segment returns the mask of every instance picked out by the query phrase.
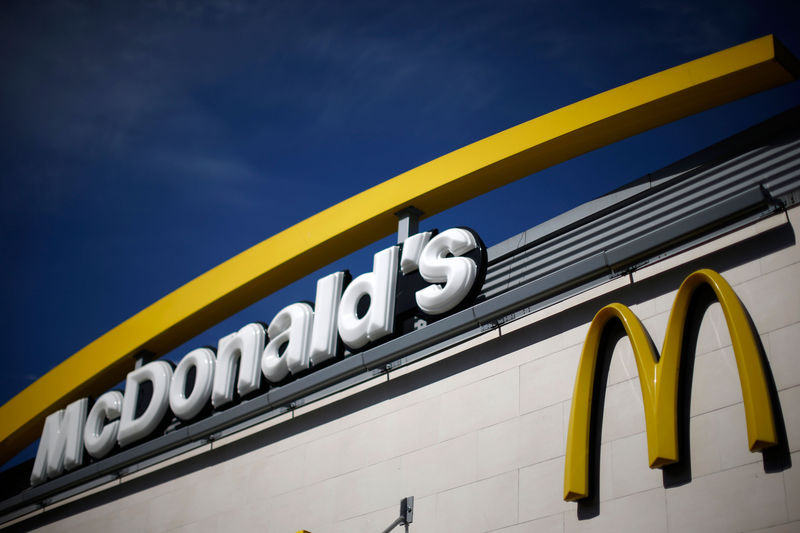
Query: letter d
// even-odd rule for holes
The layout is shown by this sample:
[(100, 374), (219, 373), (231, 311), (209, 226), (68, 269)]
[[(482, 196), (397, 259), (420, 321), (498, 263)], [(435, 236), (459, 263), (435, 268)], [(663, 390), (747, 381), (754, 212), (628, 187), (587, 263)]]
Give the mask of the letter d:
[[(131, 372), (127, 376), (126, 384), (117, 439), (120, 446), (124, 447), (146, 437), (156, 428), (163, 418), (167, 410), (169, 403), (168, 399), (170, 382), (173, 373), (172, 368), (166, 361), (154, 361)], [(138, 418), (135, 417), (140, 385), (146, 381), (150, 381), (153, 386), (153, 393), (145, 410)]]

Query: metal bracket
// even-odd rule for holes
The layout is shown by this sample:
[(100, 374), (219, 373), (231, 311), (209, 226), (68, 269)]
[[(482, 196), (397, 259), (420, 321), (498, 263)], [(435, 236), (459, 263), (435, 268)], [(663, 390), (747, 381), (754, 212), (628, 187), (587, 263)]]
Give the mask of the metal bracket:
[(391, 525), (382, 532), (384, 533), (388, 533), (399, 525), (404, 525), (407, 533), (408, 529), (408, 525), (413, 522), (413, 507), (414, 497), (410, 496), (402, 499), (400, 503), (400, 512), (399, 517), (394, 520)]
[(506, 316), (502, 316), (485, 322), (480, 322), (479, 325), (481, 333), (483, 333), (497, 329), (499, 329), (502, 325), (506, 323)]
[(419, 220), (423, 212), (413, 206), (409, 206), (395, 213), (398, 218), (398, 244), (403, 243), (409, 236), (414, 235), (419, 232)]
[(137, 369), (156, 359), (156, 354), (148, 350), (143, 349), (134, 354), (135, 364), (135, 369)]

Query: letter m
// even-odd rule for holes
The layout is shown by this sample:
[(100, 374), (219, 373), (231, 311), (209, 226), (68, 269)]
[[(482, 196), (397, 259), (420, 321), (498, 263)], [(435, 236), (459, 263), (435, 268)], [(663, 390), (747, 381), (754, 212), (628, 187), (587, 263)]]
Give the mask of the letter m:
[(565, 464), (564, 499), (571, 502), (589, 496), (589, 454), (592, 405), (595, 396), (593, 389), (602, 334), (609, 322), (616, 318), (620, 321), (632, 345), (642, 390), (650, 467), (659, 468), (679, 461), (677, 419), (680, 362), (684, 330), (692, 295), (698, 287), (707, 285), (712, 289), (722, 308), (730, 334), (742, 391), (750, 451), (757, 451), (777, 444), (777, 440), (771, 402), (757, 342), (749, 319), (741, 303), (731, 287), (717, 272), (704, 269), (689, 275), (679, 288), (668, 321), (663, 349), (659, 358), (647, 333), (639, 320), (629, 308), (619, 303), (610, 304), (599, 311), (591, 322), (578, 367), (569, 422)]
[(65, 469), (70, 470), (83, 463), (83, 436), (85, 421), (87, 416), (88, 398), (82, 398), (47, 417), (39, 444), (30, 480), (32, 485), (40, 484), (49, 478), (53, 478), (61, 474)]

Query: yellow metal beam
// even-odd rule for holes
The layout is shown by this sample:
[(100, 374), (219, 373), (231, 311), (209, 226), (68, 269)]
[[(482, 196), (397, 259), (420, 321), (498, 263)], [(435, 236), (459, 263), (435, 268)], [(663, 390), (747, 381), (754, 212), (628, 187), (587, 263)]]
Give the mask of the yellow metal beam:
[(395, 212), (412, 204), (429, 216), (525, 176), (603, 146), (709, 108), (794, 80), (797, 74), (796, 61), (771, 35), (657, 73), (589, 98), (478, 141), (382, 183), (317, 214), (248, 249), (165, 296), (80, 350), (0, 407), (0, 462), (4, 462), (39, 436), (46, 415), (80, 397), (99, 393), (121, 380), (134, 365), (134, 356), (143, 349), (161, 356), (221, 320), (319, 268), (395, 231)]

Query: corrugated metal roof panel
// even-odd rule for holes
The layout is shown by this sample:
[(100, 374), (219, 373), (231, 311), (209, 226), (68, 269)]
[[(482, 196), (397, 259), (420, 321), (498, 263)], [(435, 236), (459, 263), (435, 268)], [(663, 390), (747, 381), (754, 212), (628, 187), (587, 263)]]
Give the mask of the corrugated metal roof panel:
[[(800, 117), (800, 108), (796, 108), (752, 129), (698, 153), (614, 192), (553, 219), (490, 248), (489, 253), (490, 264), (482, 294), (486, 298), (492, 298), (524, 283), (558, 271), (574, 263), (624, 244), (682, 220), (704, 208), (720, 204), (759, 185), (772, 197), (778, 197), (800, 189), (800, 134), (795, 125)], [(707, 162), (699, 162), (704, 156)]]

